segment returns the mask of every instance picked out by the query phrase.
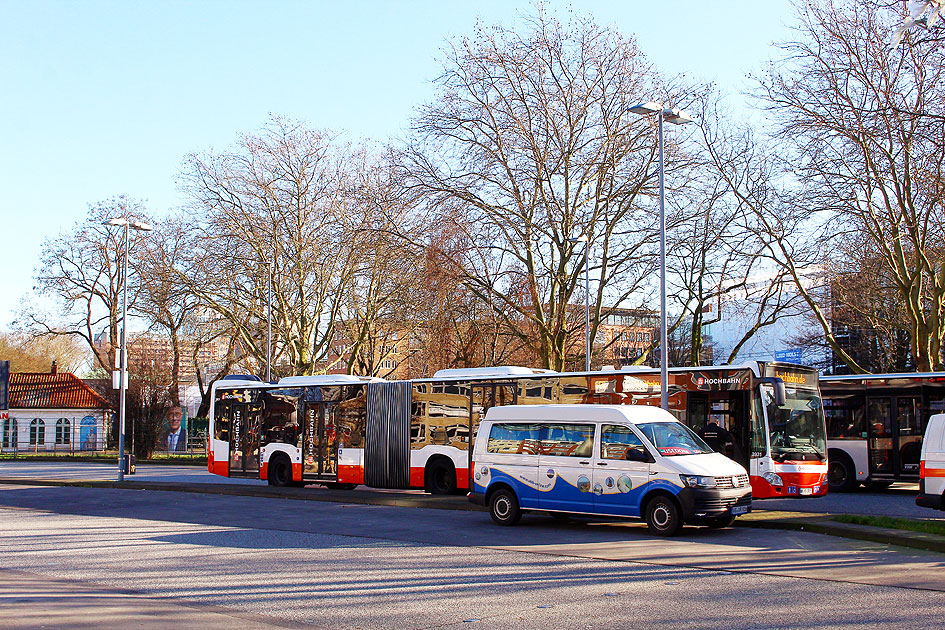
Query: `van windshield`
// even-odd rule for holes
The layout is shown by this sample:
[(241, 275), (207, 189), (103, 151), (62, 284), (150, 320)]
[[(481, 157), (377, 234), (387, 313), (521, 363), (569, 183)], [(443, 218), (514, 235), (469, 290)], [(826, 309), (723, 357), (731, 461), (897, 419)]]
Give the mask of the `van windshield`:
[(693, 455), (697, 454), (712, 453), (713, 451), (697, 434), (683, 424), (676, 422), (655, 422), (653, 423), (645, 423), (636, 425), (663, 456)]

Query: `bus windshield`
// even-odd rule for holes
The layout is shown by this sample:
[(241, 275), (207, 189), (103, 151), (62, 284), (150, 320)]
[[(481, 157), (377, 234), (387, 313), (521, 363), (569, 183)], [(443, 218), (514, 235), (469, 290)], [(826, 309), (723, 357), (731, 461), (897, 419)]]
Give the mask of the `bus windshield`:
[(762, 387), (768, 421), (772, 457), (777, 461), (826, 461), (826, 436), (822, 402), (817, 392), (788, 388), (784, 406), (777, 406), (772, 388), (766, 385)]
[(638, 424), (636, 426), (658, 450), (661, 455), (666, 456), (688, 455), (708, 453), (714, 452), (697, 434), (683, 424), (676, 422), (654, 422)]

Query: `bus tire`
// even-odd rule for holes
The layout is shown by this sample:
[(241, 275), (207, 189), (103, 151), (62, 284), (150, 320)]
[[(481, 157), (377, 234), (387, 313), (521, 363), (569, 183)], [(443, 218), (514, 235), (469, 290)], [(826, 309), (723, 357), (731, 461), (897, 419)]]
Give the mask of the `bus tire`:
[(655, 535), (668, 537), (677, 535), (683, 526), (681, 510), (673, 498), (664, 494), (657, 494), (646, 503), (645, 517), (650, 533)]
[(827, 479), (830, 492), (852, 492), (859, 484), (856, 478), (855, 466), (851, 458), (844, 451), (828, 451), (828, 468)]
[(424, 485), (427, 492), (437, 495), (448, 495), (456, 493), (457, 489), (456, 469), (451, 460), (444, 457), (438, 457), (431, 460), (427, 465), (424, 474)]
[(291, 463), (288, 457), (283, 453), (279, 453), (272, 456), (269, 461), (267, 478), (269, 486), (280, 487), (286, 487), (294, 485), (293, 480)]
[(507, 488), (500, 488), (493, 493), (490, 497), (489, 505), (491, 518), (496, 524), (504, 526), (511, 526), (517, 524), (521, 517), (521, 511), (516, 497), (513, 491)]

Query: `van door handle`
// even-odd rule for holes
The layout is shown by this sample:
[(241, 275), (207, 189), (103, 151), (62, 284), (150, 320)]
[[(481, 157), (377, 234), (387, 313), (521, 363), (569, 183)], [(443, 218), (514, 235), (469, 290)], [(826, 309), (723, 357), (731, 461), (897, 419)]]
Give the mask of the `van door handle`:
[(656, 471), (650, 471), (649, 474), (652, 475), (656, 475), (659, 473)]
[(590, 462), (588, 461), (580, 461), (579, 464), (584, 465), (589, 465)]
[(605, 462), (597, 462), (597, 465), (600, 466), (607, 466), (607, 463)]

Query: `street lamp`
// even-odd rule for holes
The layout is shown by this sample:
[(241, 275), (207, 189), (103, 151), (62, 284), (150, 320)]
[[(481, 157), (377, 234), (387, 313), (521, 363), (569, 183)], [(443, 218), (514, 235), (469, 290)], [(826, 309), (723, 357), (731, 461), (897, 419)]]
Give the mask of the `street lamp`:
[(125, 472), (125, 463), (124, 450), (125, 442), (127, 371), (126, 329), (127, 325), (126, 319), (127, 315), (127, 279), (129, 236), (129, 228), (143, 232), (150, 232), (153, 228), (148, 224), (137, 221), (131, 221), (123, 216), (108, 220), (105, 225), (124, 227), (124, 249), (122, 278), (123, 282), (122, 293), (122, 325), (118, 366), (119, 372), (120, 405), (119, 414), (120, 418), (119, 435), (119, 452), (118, 481), (123, 481)]
[(589, 281), (588, 260), (589, 238), (584, 234), (583, 236), (569, 239), (571, 243), (584, 243), (585, 291), (585, 328), (586, 354), (585, 367), (586, 371), (590, 372), (590, 355), (591, 349), (589, 319)]
[(666, 293), (666, 241), (664, 191), (663, 126), (664, 121), (678, 125), (694, 122), (692, 118), (684, 111), (677, 109), (671, 109), (660, 103), (654, 102), (647, 102), (629, 108), (630, 112), (643, 116), (658, 114), (659, 191), (660, 207), (660, 347), (661, 407), (668, 410), (668, 345), (667, 322)]
[(271, 316), (272, 302), (272, 285), (273, 263), (272, 259), (259, 261), (267, 265), (268, 274), (267, 297), (267, 359), (266, 382), (271, 382), (271, 350), (272, 328)]

